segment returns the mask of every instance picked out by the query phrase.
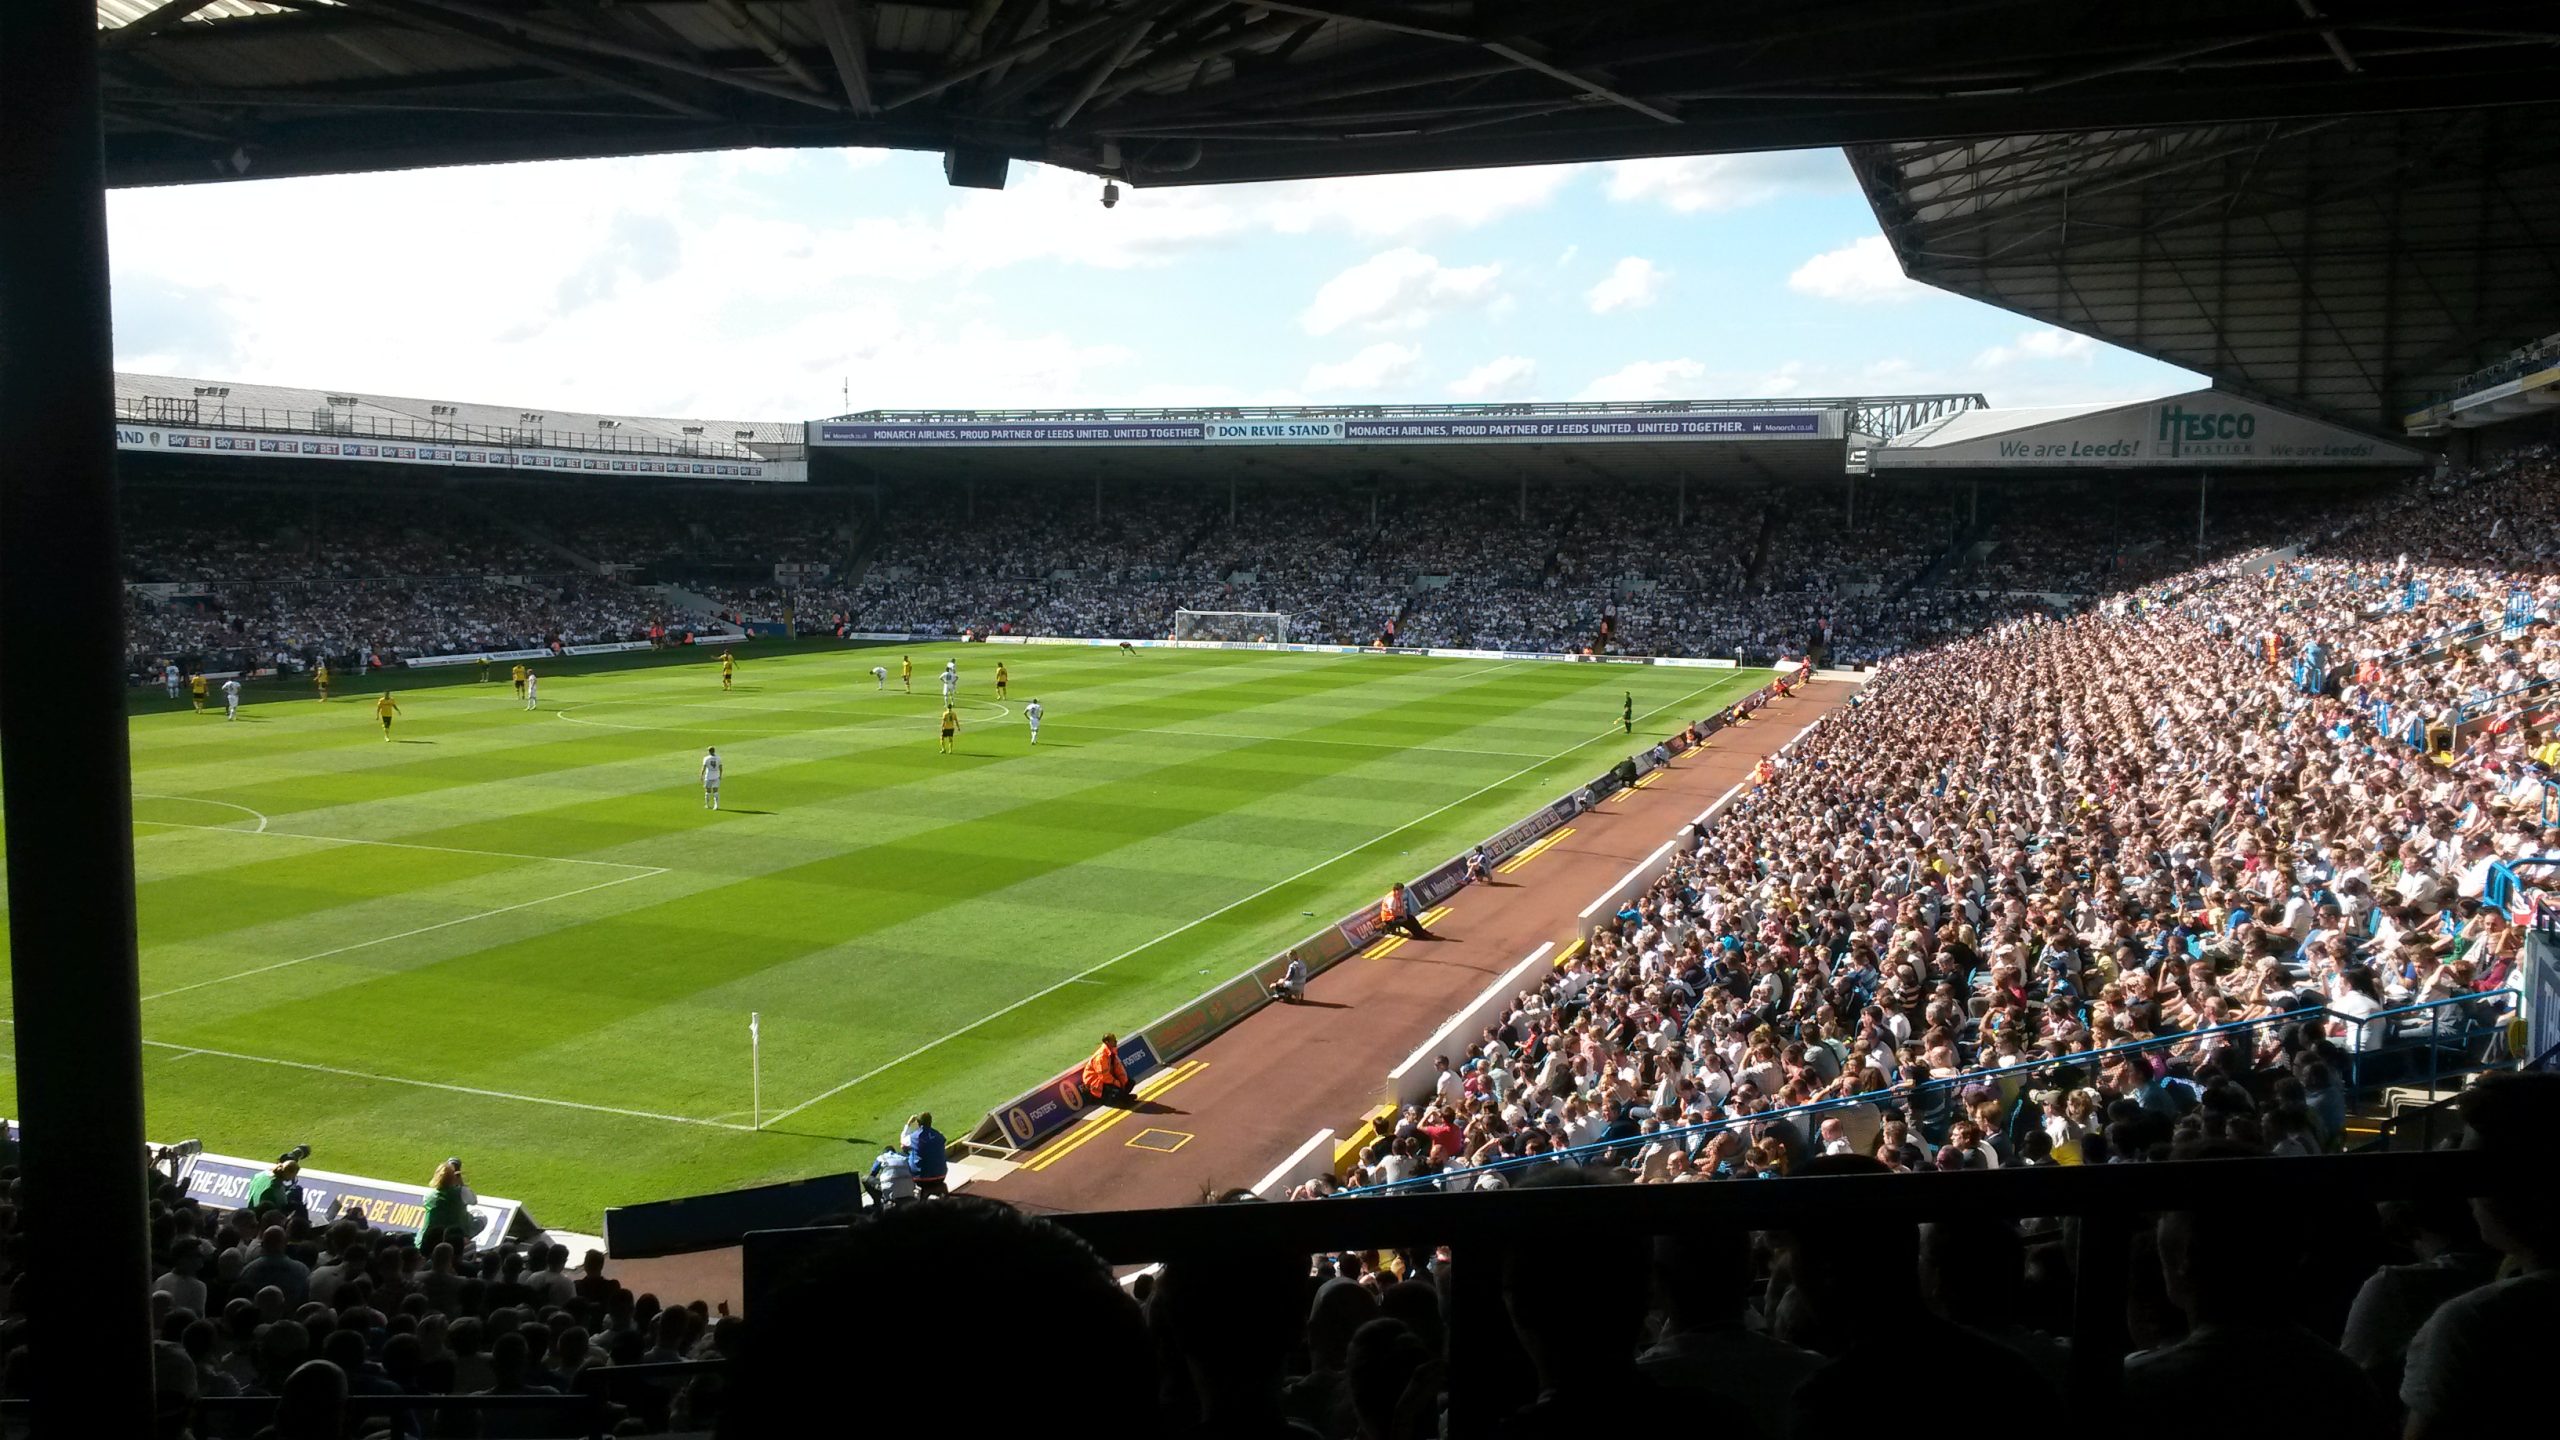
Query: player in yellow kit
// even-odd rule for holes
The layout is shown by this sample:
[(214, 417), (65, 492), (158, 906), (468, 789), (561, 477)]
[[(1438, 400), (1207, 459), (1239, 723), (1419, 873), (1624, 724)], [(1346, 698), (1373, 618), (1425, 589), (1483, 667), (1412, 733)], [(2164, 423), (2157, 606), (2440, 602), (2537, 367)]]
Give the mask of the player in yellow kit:
[(512, 666), (511, 672), (513, 692), (520, 698), (523, 694), (527, 672), (526, 667), (521, 663), (517, 663)]
[(191, 675), (188, 681), (188, 688), (194, 711), (204, 713), (208, 690), (208, 683), (201, 671)]
[(959, 722), (956, 710), (947, 705), (940, 716), (940, 743), (939, 748), (941, 753), (952, 753)]
[(1008, 673), (1005, 665), (999, 661), (994, 674), (994, 688), (996, 697), (1000, 699), (1006, 697), (1008, 681)]
[(912, 663), (910, 657), (902, 656), (899, 669), (903, 690), (911, 694)]
[(721, 655), (721, 684), (724, 692), (733, 689), (735, 662), (731, 653), (724, 649)]
[(316, 664), (313, 674), (314, 683), (318, 693), (318, 701), (324, 703), (329, 697), (330, 673), (326, 663), (323, 659)]
[(381, 725), (386, 743), (392, 739), (392, 720), (400, 711), (390, 691), (386, 690), (375, 704), (374, 712)]

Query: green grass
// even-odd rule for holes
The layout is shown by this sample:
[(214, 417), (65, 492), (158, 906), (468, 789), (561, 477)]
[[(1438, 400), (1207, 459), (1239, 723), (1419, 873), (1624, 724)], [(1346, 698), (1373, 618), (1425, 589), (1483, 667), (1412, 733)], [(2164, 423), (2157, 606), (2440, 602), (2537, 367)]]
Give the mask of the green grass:
[[(1079, 1057), (1102, 1029), (1138, 1026), (1597, 772), (1629, 748), (1615, 726), (1623, 690), (1655, 733), (1756, 686), (1762, 673), (1450, 660), (1028, 647), (919, 648), (915, 696), (897, 694), (896, 650), (830, 646), (750, 652), (729, 695), (708, 665), (640, 666), (551, 676), (538, 714), (522, 711), (503, 682), (404, 690), (396, 744), (382, 741), (362, 692), (321, 706), (296, 687), (257, 692), (237, 724), (153, 701), (131, 720), (149, 1134), (255, 1157), (307, 1140), (325, 1168), (407, 1181), (459, 1151), (487, 1191), (524, 1200), (546, 1223), (590, 1229), (605, 1206), (841, 1170), (920, 1107), (957, 1135), (991, 1105)], [(937, 754), (929, 689), (946, 653), (963, 660), (961, 754)], [(764, 1131), (749, 1131), (748, 1012), (762, 1013)], [(730, 762), (722, 813), (701, 810), (696, 763), (708, 743)], [(1034, 750), (1018, 709), (1036, 695), (1050, 718)], [(998, 658), (1015, 673), (1010, 703), (990, 696)], [(885, 696), (866, 672), (876, 662), (893, 673)]]

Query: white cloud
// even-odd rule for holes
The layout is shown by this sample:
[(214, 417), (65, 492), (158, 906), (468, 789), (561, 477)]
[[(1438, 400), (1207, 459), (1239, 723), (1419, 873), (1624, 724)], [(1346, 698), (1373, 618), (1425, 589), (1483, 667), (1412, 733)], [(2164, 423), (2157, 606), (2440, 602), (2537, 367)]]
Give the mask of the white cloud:
[(1345, 361), (1311, 366), (1302, 387), (1309, 392), (1357, 396), (1370, 399), (1384, 399), (1383, 390), (1409, 384), (1417, 373), (1422, 352), (1419, 346), (1380, 342), (1366, 347)]
[(1536, 374), (1536, 363), (1527, 356), (1505, 355), (1486, 362), (1446, 386), (1447, 392), (1454, 397), (1475, 400), (1524, 398)]
[(1569, 244), (1559, 255), (1554, 263), (1559, 269), (1571, 264), (1577, 256), (1579, 251), (1578, 244)]
[(1617, 262), (1607, 277), (1589, 289), (1585, 297), (1590, 310), (1597, 315), (1648, 307), (1660, 294), (1670, 274), (1644, 257), (1626, 257)]
[(1577, 172), (1572, 166), (1545, 166), (1292, 181), (1237, 187), (1241, 200), (1275, 231), (1294, 234), (1333, 227), (1371, 238), (1402, 238), (1436, 230), (1479, 227), (1517, 212), (1543, 207)]
[(1844, 247), (1816, 255), (1797, 268), (1788, 278), (1788, 288), (1796, 293), (1822, 299), (1854, 303), (1884, 303), (1905, 301), (1927, 292), (1927, 288), (1911, 281), (1904, 275), (1888, 241), (1882, 236), (1866, 236)]
[(1487, 302), (1495, 296), (1500, 267), (1493, 264), (1462, 267), (1445, 266), (1434, 256), (1406, 247), (1383, 252), (1341, 272), (1322, 286), (1300, 320), (1307, 333), (1322, 336), (1350, 327), (1376, 332), (1410, 331), (1424, 327), (1435, 314)]
[(2019, 362), (2074, 362), (2086, 366), (2094, 361), (2100, 349), (2098, 342), (2087, 336), (2050, 328), (2025, 331), (2011, 344), (1990, 347), (1976, 356), (1973, 363), (1980, 368), (1995, 369)]
[(1611, 163), (1607, 194), (1614, 201), (1659, 203), (1678, 213), (1718, 212), (1748, 207), (1791, 194), (1848, 193), (1853, 187), (1845, 162), (1834, 149), (1753, 154), (1635, 159)]
[(1707, 374), (1705, 367), (1695, 359), (1681, 358), (1668, 360), (1634, 362), (1592, 381), (1575, 399), (1587, 401), (1639, 401), (1696, 397)]

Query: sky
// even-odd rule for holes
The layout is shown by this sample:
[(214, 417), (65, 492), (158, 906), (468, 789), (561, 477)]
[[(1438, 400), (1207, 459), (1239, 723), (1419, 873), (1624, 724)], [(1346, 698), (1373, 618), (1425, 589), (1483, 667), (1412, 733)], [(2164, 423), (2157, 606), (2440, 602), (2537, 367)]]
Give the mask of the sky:
[(547, 163), (120, 191), (110, 196), (117, 365), (131, 372), (613, 413), (791, 421), (864, 409), (1642, 400), (1983, 391), (1995, 407), (2141, 399), (2202, 384), (2190, 373), (1904, 279), (1841, 154), (1827, 150), (1217, 187), (1128, 189), (1106, 210), (1095, 178), (1018, 162), (1005, 191), (951, 189), (931, 153), (810, 150)]

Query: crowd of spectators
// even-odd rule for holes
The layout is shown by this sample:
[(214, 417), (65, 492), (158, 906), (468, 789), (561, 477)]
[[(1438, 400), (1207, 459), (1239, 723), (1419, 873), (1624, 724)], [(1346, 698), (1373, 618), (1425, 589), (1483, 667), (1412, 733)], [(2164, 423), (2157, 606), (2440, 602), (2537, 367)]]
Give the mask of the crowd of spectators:
[[(169, 1436), (326, 1440), (380, 1434), (399, 1440), (449, 1436), (558, 1436), (584, 1433), (583, 1417), (555, 1408), (455, 1412), (403, 1406), (404, 1396), (531, 1397), (605, 1393), (600, 1371), (734, 1356), (742, 1322), (704, 1303), (667, 1303), (620, 1285), (593, 1250), (574, 1268), (566, 1245), (476, 1237), (458, 1162), (446, 1161), (426, 1186), (430, 1227), (417, 1235), (309, 1213), (298, 1186), (298, 1150), (257, 1180), (239, 1210), (216, 1210), (183, 1193), (168, 1167), (154, 1172), (151, 1210), (159, 1407)], [(611, 1388), (613, 1424), (622, 1433), (711, 1432), (721, 1423), (729, 1383), (715, 1368)], [(5, 1278), (12, 1314), (28, 1313), (30, 1256), (13, 1228)], [(0, 1368), (0, 1395), (25, 1396), (34, 1355), (19, 1346)], [(195, 1410), (202, 1399), (275, 1397), (271, 1408)], [(15, 1214), (0, 1206), (0, 1227), (9, 1227)]]
[(1783, 1174), (1822, 1154), (1855, 1153), (1904, 1169), (2153, 1158), (2206, 1141), (2281, 1154), (2338, 1148), (2347, 1096), (2437, 1046), (2472, 1055), (2511, 1007), (2525, 914), (2550, 882), (2528, 869), (2491, 894), (2500, 862), (2560, 851), (2543, 795), (2560, 748), (2560, 491), (2550, 455), (2531, 453), (2349, 510), (2303, 558), (2205, 566), (2059, 621), (2031, 614), (1887, 663), (1849, 706), (1814, 725), (1718, 821), (1689, 833), (1663, 878), (1443, 1069), (1434, 1103), (1412, 1107), (1354, 1177), (1355, 1184), (1437, 1177), (1450, 1189), (1500, 1182), (1503, 1161), (1596, 1144), (1649, 1182)]
[(340, 488), (206, 488), (164, 485), (128, 487), (120, 497), (120, 530), (128, 580), (144, 583), (190, 584), (539, 573), (564, 567), (563, 558), (425, 487), (354, 491)]
[(677, 576), (691, 569), (783, 563), (836, 565), (845, 559), (854, 525), (853, 506), (844, 496), (788, 486), (714, 492), (685, 488), (615, 490), (584, 486), (529, 485), (473, 488), (473, 499), (599, 565)]
[[(836, 567), (846, 559), (844, 506), (825, 496), (681, 490), (632, 492), (567, 482), (560, 485), (352, 492), (317, 488), (136, 487), (124, 494), (124, 534), (128, 557), (127, 652), (132, 674), (154, 680), (167, 662), (187, 670), (306, 669), (324, 657), (342, 666), (393, 663), (410, 656), (548, 648), (644, 639), (653, 627), (696, 628), (791, 605), (794, 597), (772, 586), (721, 586), (700, 606), (624, 578), (673, 579), (692, 569), (773, 575), (778, 564)], [(821, 578), (799, 605), (816, 615), (851, 611), (851, 591)]]

